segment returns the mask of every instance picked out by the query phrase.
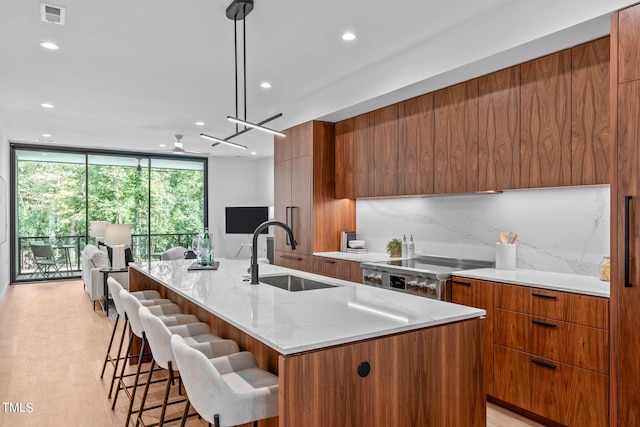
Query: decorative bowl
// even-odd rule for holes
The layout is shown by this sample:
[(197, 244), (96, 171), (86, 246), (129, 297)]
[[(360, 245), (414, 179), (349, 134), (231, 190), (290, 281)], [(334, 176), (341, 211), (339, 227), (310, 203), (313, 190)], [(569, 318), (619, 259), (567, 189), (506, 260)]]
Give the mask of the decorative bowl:
[(348, 244), (349, 247), (355, 249), (364, 248), (365, 245), (365, 241), (363, 240), (350, 240)]

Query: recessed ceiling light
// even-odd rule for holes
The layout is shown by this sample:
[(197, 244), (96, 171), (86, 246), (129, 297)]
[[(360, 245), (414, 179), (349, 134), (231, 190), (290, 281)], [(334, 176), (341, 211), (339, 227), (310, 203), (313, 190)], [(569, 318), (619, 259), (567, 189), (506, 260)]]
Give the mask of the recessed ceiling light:
[(264, 82), (259, 85), (263, 88), (267, 89), (272, 87), (270, 83), (268, 82)]
[(342, 35), (342, 39), (346, 41), (351, 41), (355, 39), (356, 37), (355, 33), (347, 32)]
[(195, 121), (195, 125), (200, 126), (204, 126), (205, 124), (205, 123), (201, 121), (197, 121), (196, 123)]
[(58, 50), (60, 47), (56, 44), (52, 42), (43, 42), (39, 44), (42, 47), (51, 50)]
[(254, 151), (253, 152), (252, 150), (251, 155), (255, 155), (258, 153)]
[(159, 144), (160, 147), (166, 147), (166, 144)]
[(53, 108), (54, 106), (53, 104), (47, 103), (42, 103), (41, 106), (45, 108)]
[(42, 136), (43, 137), (47, 138), (52, 136), (50, 135), (52, 134), (44, 133), (43, 133)]

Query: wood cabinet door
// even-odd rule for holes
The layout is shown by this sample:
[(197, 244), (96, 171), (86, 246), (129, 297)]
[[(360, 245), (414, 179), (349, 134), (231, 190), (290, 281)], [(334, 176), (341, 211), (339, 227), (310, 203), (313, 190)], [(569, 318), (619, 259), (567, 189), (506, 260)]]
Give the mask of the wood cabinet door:
[(486, 359), (486, 381), (487, 393), (492, 395), (494, 387), (494, 372), (493, 349), (494, 336), (493, 327), (493, 283), (488, 281), (477, 280), (465, 278), (455, 277), (452, 279), (451, 302), (485, 310), (487, 319), (487, 331), (485, 343)]
[(374, 111), (374, 172), (373, 176), (374, 184), (374, 196), (392, 196), (397, 195), (398, 187), (398, 173), (400, 172), (397, 167), (398, 143), (398, 105), (394, 104), (387, 107), (380, 109)]
[(637, 41), (640, 40), (640, 6), (636, 5), (618, 13), (617, 26), (617, 44), (618, 54), (614, 68), (618, 70), (618, 84), (622, 84), (640, 79), (640, 43)]
[(291, 151), (291, 158), (294, 158), (312, 155), (314, 140), (314, 127), (317, 122), (311, 121), (299, 125), (292, 128)]
[(374, 113), (367, 113), (354, 117), (353, 145), (354, 159), (354, 192), (356, 198), (369, 197), (373, 197), (375, 193), (374, 176), (376, 172), (374, 164)]
[(339, 122), (335, 124), (335, 180), (336, 184), (335, 191), (335, 199), (351, 198), (355, 198), (354, 187), (354, 170), (353, 131), (354, 121), (352, 118)]
[(610, 141), (610, 72), (610, 38), (607, 37), (572, 48), (572, 129), (571, 150), (572, 154), (571, 167), (572, 174), (571, 185), (609, 184), (611, 180), (610, 175), (611, 152)]
[(432, 194), (434, 190), (434, 173), (433, 169), (434, 159), (434, 123), (433, 94), (429, 93), (400, 103), (398, 107), (398, 162), (397, 166), (398, 174), (398, 195)]
[[(288, 224), (289, 222), (291, 202), (291, 172), (292, 160), (286, 160), (284, 161), (276, 161), (274, 164), (274, 187), (276, 190), (274, 193), (274, 219), (281, 222)], [(286, 233), (280, 227), (274, 227), (274, 236), (275, 240), (274, 245), (276, 251), (286, 251), (290, 250), (286, 237)], [(276, 265), (282, 265), (276, 261)]]
[(313, 210), (312, 198), (313, 196), (313, 181), (312, 183), (313, 164), (311, 155), (292, 159), (291, 162), (291, 209), (289, 221), (295, 238), (297, 246), (296, 251), (302, 254), (312, 254), (313, 250), (312, 235), (313, 230), (312, 226)]
[(478, 155), (479, 161), (479, 191), (511, 189), (519, 187), (520, 179), (520, 119), (519, 115), (520, 95), (520, 67), (517, 66), (489, 74), (479, 79), (479, 139)]
[(434, 95), (435, 123), (434, 162), (434, 193), (460, 193), (477, 191), (478, 185), (478, 80), (474, 79), (460, 84), (436, 91)]
[(568, 49), (521, 65), (521, 102), (520, 107), (521, 123), (520, 188), (527, 188), (571, 185), (571, 50)]

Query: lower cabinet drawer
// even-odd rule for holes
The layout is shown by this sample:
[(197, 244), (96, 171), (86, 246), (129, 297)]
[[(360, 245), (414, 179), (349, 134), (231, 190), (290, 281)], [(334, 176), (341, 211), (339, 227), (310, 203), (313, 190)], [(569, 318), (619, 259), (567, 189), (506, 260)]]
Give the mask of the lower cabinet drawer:
[(494, 396), (507, 402), (562, 424), (579, 427), (597, 427), (606, 426), (608, 421), (608, 388), (609, 380), (606, 376), (494, 344)]
[(608, 331), (550, 319), (544, 318), (494, 308), (494, 343), (532, 354), (604, 374), (608, 374), (609, 369), (608, 346)]
[(275, 251), (274, 258), (274, 264), (280, 266), (297, 270), (309, 272), (313, 272), (313, 264), (311, 255), (301, 254), (296, 253), (292, 251)]
[(318, 256), (313, 256), (313, 273), (342, 279), (349, 280), (351, 272), (351, 263), (350, 261)]

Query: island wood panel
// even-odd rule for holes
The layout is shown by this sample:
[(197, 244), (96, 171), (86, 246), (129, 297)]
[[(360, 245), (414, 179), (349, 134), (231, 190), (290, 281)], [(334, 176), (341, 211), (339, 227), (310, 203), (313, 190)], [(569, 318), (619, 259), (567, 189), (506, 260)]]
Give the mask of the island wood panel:
[(354, 120), (353, 118), (335, 123), (335, 182), (336, 180), (335, 198), (339, 199), (348, 198), (355, 198), (354, 191), (354, 169), (353, 146), (353, 132)]
[(398, 191), (398, 170), (397, 166), (398, 148), (398, 105), (394, 104), (374, 111), (374, 167), (375, 173), (373, 174), (374, 186), (374, 196), (389, 196), (396, 195)]
[(520, 120), (519, 116), (520, 94), (520, 66), (514, 66), (479, 78), (479, 99), (478, 103), (479, 117), (479, 144), (478, 148), (479, 168), (479, 183), (478, 190), (483, 191), (519, 188), (520, 182)]
[(610, 38), (607, 37), (572, 48), (572, 103), (571, 107), (572, 115), (572, 132), (571, 147), (572, 155), (571, 166), (572, 176), (571, 185), (609, 184), (611, 180), (610, 175), (611, 151), (609, 130), (610, 126), (610, 46)]
[[(326, 349), (280, 358), (280, 426), (327, 427), (360, 426), (421, 427), (432, 426), (469, 427), (486, 425), (483, 343), (486, 323), (484, 317), (470, 320), (408, 332)], [(357, 372), (359, 364), (366, 360), (372, 369), (367, 377), (361, 378)]]
[[(242, 351), (251, 351), (255, 356), (259, 367), (263, 369), (278, 375), (279, 363), (279, 353), (273, 349), (194, 303), (186, 299), (144, 274), (132, 268), (129, 271), (129, 288), (131, 292), (150, 289), (156, 290), (160, 293), (162, 298), (166, 298), (179, 305), (182, 313), (195, 315), (199, 320), (208, 324), (212, 333), (225, 339), (231, 339), (237, 342)], [(279, 427), (279, 422), (278, 416), (257, 422), (260, 427)], [(136, 338), (132, 352), (139, 352), (141, 344), (140, 340)], [(251, 427), (254, 423), (242, 424), (243, 427)]]
[(519, 313), (500, 309), (494, 309), (493, 314), (494, 343), (532, 354), (607, 375), (609, 371), (609, 348), (608, 344), (609, 336), (608, 331)]
[(608, 409), (607, 389), (609, 382), (607, 376), (584, 370), (526, 353), (494, 345), (494, 356), (496, 365), (501, 367), (495, 371), (495, 397), (551, 420), (561, 425), (587, 427), (602, 427), (607, 425)]
[(617, 15), (617, 21), (616, 25), (617, 35), (617, 46), (618, 54), (614, 65), (618, 72), (618, 79), (616, 84), (622, 84), (640, 79), (640, 43), (637, 41), (640, 40), (640, 7), (634, 6), (621, 11)]
[(435, 125), (434, 138), (434, 193), (460, 193), (477, 191), (478, 185), (478, 80), (475, 79), (434, 92)]
[(494, 283), (494, 307), (520, 312), (546, 318), (564, 321), (601, 329), (608, 330), (609, 304), (608, 298), (569, 293), (516, 285), (510, 285), (499, 283)]
[[(291, 185), (292, 161), (288, 160), (274, 162), (274, 187), (278, 190), (274, 192), (274, 211), (275, 219), (284, 223), (288, 223), (291, 203)], [(274, 227), (275, 243), (275, 250), (280, 251), (287, 251), (290, 249), (286, 242), (284, 229)]]
[(571, 185), (571, 49), (569, 49), (521, 64), (521, 100), (520, 107), (521, 125), (520, 188), (560, 186)]
[(493, 357), (494, 331), (493, 308), (493, 282), (457, 277), (453, 277), (451, 284), (451, 302), (482, 309), (486, 311), (487, 325), (487, 332), (485, 342), (486, 362), (486, 394), (493, 394), (493, 372), (494, 368)]
[(335, 127), (333, 123), (315, 121), (314, 126), (313, 167), (313, 211), (311, 216), (313, 223), (313, 252), (323, 252), (339, 250), (340, 242), (340, 231), (356, 229), (355, 218), (355, 212), (356, 204), (354, 199), (335, 199), (336, 188), (335, 151)]
[(432, 194), (434, 190), (434, 121), (433, 94), (430, 93), (398, 103), (398, 195)]
[(374, 162), (374, 113), (367, 113), (354, 117), (353, 147), (354, 159), (354, 192), (356, 198), (373, 197), (375, 193), (374, 176), (376, 173)]

